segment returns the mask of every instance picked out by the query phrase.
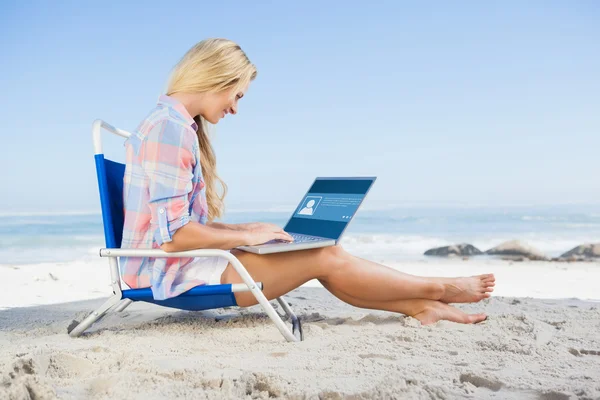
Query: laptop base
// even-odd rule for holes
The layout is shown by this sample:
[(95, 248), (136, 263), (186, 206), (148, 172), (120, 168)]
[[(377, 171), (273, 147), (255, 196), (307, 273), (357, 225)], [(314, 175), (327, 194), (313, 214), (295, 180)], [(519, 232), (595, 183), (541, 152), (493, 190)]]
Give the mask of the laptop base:
[(336, 244), (336, 240), (332, 239), (330, 240), (326, 240), (314, 242), (294, 243), (279, 243), (259, 245), (245, 246), (240, 246), (235, 248), (241, 250), (257, 254), (267, 254), (285, 252), (317, 248), (332, 246)]

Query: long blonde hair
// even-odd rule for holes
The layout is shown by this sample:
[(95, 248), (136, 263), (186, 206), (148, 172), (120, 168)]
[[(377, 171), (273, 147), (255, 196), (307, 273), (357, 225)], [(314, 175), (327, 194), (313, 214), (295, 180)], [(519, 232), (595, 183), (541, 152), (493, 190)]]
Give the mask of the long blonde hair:
[[(243, 50), (235, 43), (226, 39), (215, 38), (203, 40), (195, 45), (188, 51), (174, 68), (168, 82), (166, 95), (170, 95), (180, 92), (190, 93), (213, 92), (220, 92), (233, 88), (234, 95), (252, 81), (257, 75), (256, 67), (251, 63)], [(227, 193), (227, 185), (218, 175), (216, 169), (216, 157), (209, 139), (206, 121), (199, 115), (193, 117), (198, 127), (197, 132), (201, 154), (200, 161), (205, 184), (208, 207), (208, 220), (211, 221), (222, 216), (224, 209), (224, 199)], [(218, 181), (221, 185), (224, 192), (219, 196), (215, 187)]]

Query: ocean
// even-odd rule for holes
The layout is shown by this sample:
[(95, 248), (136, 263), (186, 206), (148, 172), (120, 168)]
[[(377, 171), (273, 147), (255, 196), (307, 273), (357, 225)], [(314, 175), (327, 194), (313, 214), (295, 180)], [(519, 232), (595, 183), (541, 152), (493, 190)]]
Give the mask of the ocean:
[[(521, 240), (552, 257), (557, 256), (582, 243), (600, 242), (600, 206), (577, 206), (471, 207), (439, 207), (391, 206), (385, 209), (361, 208), (350, 223), (342, 240), (342, 245), (349, 251), (359, 256), (395, 261), (418, 260), (424, 258), (423, 253), (430, 248), (467, 242), (484, 251), (505, 241), (515, 239)], [(0, 214), (0, 265), (13, 265), (66, 262), (82, 259), (97, 258), (98, 249), (104, 246), (101, 215), (97, 213), (75, 212), (57, 213), (14, 213)], [(266, 211), (232, 209), (227, 211), (221, 222), (234, 223), (262, 221), (284, 226), (295, 206), (278, 206)]]

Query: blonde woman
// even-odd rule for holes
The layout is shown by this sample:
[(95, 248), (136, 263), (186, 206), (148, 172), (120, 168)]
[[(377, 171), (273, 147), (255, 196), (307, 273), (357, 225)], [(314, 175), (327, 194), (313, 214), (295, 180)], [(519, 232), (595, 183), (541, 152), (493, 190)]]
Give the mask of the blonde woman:
[[(257, 74), (256, 68), (237, 44), (226, 39), (207, 39), (193, 46), (173, 69), (166, 92), (126, 142), (127, 159), (124, 184), (125, 218), (122, 248), (160, 248), (167, 252), (207, 248), (229, 250), (240, 260), (254, 279), (263, 282), (265, 297), (273, 299), (285, 294), (312, 279), (318, 279), (326, 289), (343, 301), (358, 307), (391, 311), (413, 316), (426, 325), (444, 319), (461, 323), (477, 323), (487, 318), (484, 314), (467, 314), (447, 304), (476, 302), (489, 297), (496, 282), (493, 274), (456, 278), (427, 278), (410, 275), (349, 254), (339, 245), (315, 249), (260, 255), (236, 250), (237, 246), (259, 244), (275, 239), (294, 240), (277, 225), (268, 223), (229, 224), (212, 222), (222, 216), (227, 187), (217, 174), (216, 159), (206, 128), (206, 122), (216, 124), (224, 117), (237, 114), (239, 103)], [(170, 298), (201, 284), (242, 283), (241, 279), (226, 259), (212, 257), (161, 259), (130, 257), (121, 259), (122, 277), (131, 288), (151, 287), (156, 299)], [(250, 292), (235, 294), (238, 306), (252, 306), (256, 301)], [(217, 183), (223, 186), (221, 196), (217, 192)]]

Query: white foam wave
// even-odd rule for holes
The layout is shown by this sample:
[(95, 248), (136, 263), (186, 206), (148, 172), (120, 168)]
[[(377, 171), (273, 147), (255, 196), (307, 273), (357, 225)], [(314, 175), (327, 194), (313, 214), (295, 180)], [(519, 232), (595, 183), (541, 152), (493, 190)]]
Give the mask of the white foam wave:
[(521, 216), (521, 220), (526, 221), (564, 221), (568, 219), (566, 217), (550, 216), (526, 216)]
[(342, 237), (341, 243), (347, 250), (363, 254), (380, 255), (388, 257), (396, 256), (400, 259), (411, 258), (420, 258), (426, 250), (462, 243), (469, 243), (484, 252), (505, 242), (512, 240), (519, 240), (551, 257), (558, 256), (581, 244), (598, 242), (598, 238), (588, 237), (583, 236), (570, 238), (552, 237), (537, 237), (530, 235), (524, 235), (520, 237), (511, 237), (469, 238), (458, 239), (412, 235), (372, 234), (356, 234)]
[(561, 224), (560, 226), (567, 228), (598, 228), (600, 224), (596, 223), (567, 223), (565, 224)]
[(89, 246), (83, 246), (79, 243), (75, 243), (71, 246), (32, 246), (28, 248), (22, 246), (5, 248), (0, 248), (0, 263), (4, 264), (21, 265), (28, 265), (32, 264), (56, 262), (58, 263), (71, 262), (78, 260), (87, 260), (93, 255), (98, 255), (98, 251), (100, 247), (95, 247), (93, 251)]

